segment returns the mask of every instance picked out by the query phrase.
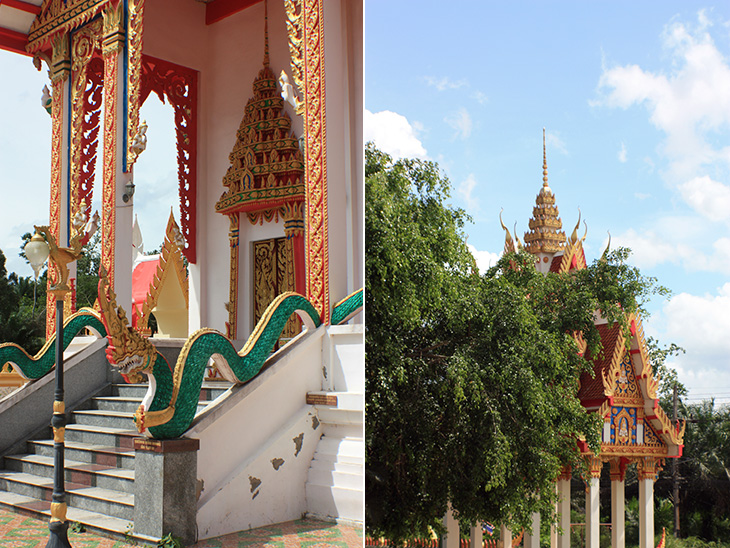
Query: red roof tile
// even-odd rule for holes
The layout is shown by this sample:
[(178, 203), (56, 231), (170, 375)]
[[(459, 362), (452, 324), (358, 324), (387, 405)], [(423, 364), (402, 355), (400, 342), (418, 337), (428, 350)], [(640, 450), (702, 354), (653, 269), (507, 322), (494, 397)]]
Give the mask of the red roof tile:
[(616, 348), (621, 331), (619, 324), (615, 323), (611, 328), (606, 324), (596, 325), (603, 346), (603, 350), (599, 356), (594, 359), (588, 351), (585, 358), (594, 362), (593, 371), (594, 375), (592, 378), (589, 372), (582, 373), (580, 379), (580, 389), (578, 393), (578, 397), (581, 402), (585, 402), (601, 400), (605, 400), (604, 388), (602, 378), (602, 374), (608, 370), (611, 364)]

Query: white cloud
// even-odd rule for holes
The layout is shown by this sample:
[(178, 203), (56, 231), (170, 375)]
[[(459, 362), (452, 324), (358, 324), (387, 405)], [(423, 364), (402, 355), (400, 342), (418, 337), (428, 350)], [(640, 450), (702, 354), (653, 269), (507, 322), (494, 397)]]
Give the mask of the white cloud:
[(713, 180), (708, 176), (696, 177), (680, 185), (679, 190), (681, 195), (687, 204), (704, 217), (712, 221), (730, 221), (730, 187), (722, 183)]
[(477, 250), (472, 244), (466, 244), (469, 250), (475, 258), (479, 270), (481, 274), (485, 273), (488, 268), (495, 265), (501, 256), (501, 254)]
[[(628, 230), (612, 237), (611, 248), (626, 247), (632, 250), (631, 262), (642, 269), (651, 268), (659, 264), (667, 263), (678, 264), (684, 259), (688, 260), (694, 255), (694, 250), (686, 246), (682, 247), (674, 241), (669, 240), (663, 234), (648, 230), (640, 233), (633, 229)], [(607, 238), (602, 247), (605, 249)]]
[(463, 140), (464, 140), (470, 137), (473, 125), (471, 117), (467, 110), (462, 106), (458, 111), (444, 118), (444, 121), (456, 131), (455, 136)]
[(456, 89), (467, 86), (467, 81), (464, 79), (456, 80), (456, 81), (446, 77), (437, 78), (432, 76), (428, 76), (424, 78), (428, 85), (435, 88), (439, 91), (444, 91), (448, 89)]
[(640, 200), (644, 200), (650, 198), (651, 196), (651, 194), (647, 193), (636, 192), (635, 194), (634, 192), (634, 197)]
[(479, 211), (479, 199), (472, 195), (473, 191), (477, 184), (474, 174), (469, 174), (466, 179), (459, 184), (457, 191), (465, 203), (467, 211), (474, 212)]
[(622, 142), (618, 154), (618, 158), (619, 162), (624, 163), (628, 162), (627, 161), (627, 150), (624, 142)]
[(475, 100), (480, 104), (482, 105), (487, 104), (489, 100), (487, 95), (485, 94), (481, 91), (477, 91), (473, 93), (471, 97)]
[(663, 44), (672, 59), (673, 68), (670, 73), (652, 72), (635, 65), (628, 65), (605, 68), (598, 85), (599, 99), (592, 101), (592, 105), (603, 105), (625, 109), (635, 105), (643, 105), (649, 113), (651, 123), (665, 133), (664, 152), (671, 163), (666, 177), (675, 184), (703, 174), (697, 170), (721, 162), (727, 170), (730, 159), (727, 149), (719, 149), (711, 144), (712, 138), (727, 132), (730, 127), (730, 66), (726, 58), (718, 49), (708, 31), (710, 22), (705, 12), (699, 12), (696, 26), (675, 21), (664, 29)]
[(365, 141), (373, 141), (379, 149), (397, 159), (404, 158), (413, 158), (428, 159), (426, 150), (417, 135), (422, 129), (421, 124), (410, 124), (406, 117), (391, 111), (384, 111), (373, 113), (366, 109), (364, 113), (364, 133)]
[(712, 391), (707, 389), (713, 385), (717, 391), (730, 392), (730, 381), (727, 380), (730, 373), (730, 362), (726, 359), (730, 352), (730, 339), (727, 335), (730, 330), (730, 316), (726, 313), (730, 306), (730, 282), (717, 289), (716, 294), (694, 295), (682, 293), (675, 296), (665, 304), (658, 318), (663, 328), (658, 335), (664, 345), (673, 342), (686, 349), (686, 354), (675, 356), (667, 364), (677, 369), (681, 380), (690, 388), (690, 397), (693, 391), (707, 393)]
[[(697, 227), (697, 221), (690, 218), (666, 218), (657, 221), (655, 227), (638, 232), (632, 228), (612, 237), (611, 248), (626, 247), (632, 250), (631, 263), (642, 269), (649, 269), (661, 264), (670, 264), (678, 266), (689, 272), (713, 272), (730, 275), (730, 238), (722, 237), (712, 240), (703, 235), (701, 227)], [(603, 244), (605, 249), (606, 239)]]

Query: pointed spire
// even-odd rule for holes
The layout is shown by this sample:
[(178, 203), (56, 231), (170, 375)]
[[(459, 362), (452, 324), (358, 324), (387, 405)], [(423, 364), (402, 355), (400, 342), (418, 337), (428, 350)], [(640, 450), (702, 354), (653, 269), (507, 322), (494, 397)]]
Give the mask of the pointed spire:
[(546, 157), (546, 134), (544, 126), (543, 128), (543, 187), (549, 188), (548, 183), (548, 175)]
[(270, 59), (269, 58), (269, 50), (268, 27), (268, 0), (265, 0), (264, 4), (265, 8), (265, 44), (264, 61), (264, 65), (268, 67)]
[(554, 253), (560, 250), (565, 246), (566, 240), (565, 232), (561, 230), (562, 224), (557, 206), (555, 204), (555, 197), (548, 183), (546, 155), (546, 143), (545, 130), (543, 127), (543, 185), (536, 199), (536, 204), (533, 210), (533, 215), (529, 222), (530, 231), (524, 234), (525, 249), (532, 254), (542, 253)]

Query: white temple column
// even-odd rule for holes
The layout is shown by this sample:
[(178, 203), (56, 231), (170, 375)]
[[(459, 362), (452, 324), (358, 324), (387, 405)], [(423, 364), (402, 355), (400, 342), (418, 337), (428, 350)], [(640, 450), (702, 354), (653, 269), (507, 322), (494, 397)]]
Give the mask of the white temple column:
[(586, 505), (585, 520), (586, 518), (586, 548), (600, 548), (600, 537), (599, 533), (600, 521), (600, 498), (599, 493), (601, 469), (603, 464), (600, 458), (590, 457), (590, 475), (587, 480)]
[(659, 460), (653, 457), (645, 457), (638, 462), (639, 500), (639, 548), (653, 548), (654, 544), (654, 504), (653, 486), (657, 475), (660, 469)]
[(444, 548), (460, 548), (459, 538), (460, 540), (459, 528), (459, 524), (454, 516), (451, 505), (449, 502), (444, 520), (444, 524), (446, 529), (446, 534), (442, 541), (441, 546)]
[(620, 458), (610, 460), (611, 484), (611, 506), (612, 540), (611, 542), (612, 548), (625, 548), (625, 487), (624, 483), (625, 477), (625, 464), (621, 462)]
[(470, 536), (471, 548), (481, 548), (483, 544), (483, 536), (481, 524), (477, 524), (472, 526), (470, 532)]
[(557, 548), (570, 548), (570, 533), (571, 513), (570, 509), (571, 493), (571, 481), (572, 471), (570, 467), (565, 467), (561, 473), (557, 481), (559, 499), (558, 504), (558, 521), (559, 529), (557, 539)]
[(530, 527), (525, 530), (523, 545), (524, 548), (540, 548), (540, 512), (532, 513), (532, 522)]
[(500, 528), (500, 539), (502, 542), (503, 548), (511, 548), (512, 542), (512, 533), (510, 529), (506, 525), (502, 524)]

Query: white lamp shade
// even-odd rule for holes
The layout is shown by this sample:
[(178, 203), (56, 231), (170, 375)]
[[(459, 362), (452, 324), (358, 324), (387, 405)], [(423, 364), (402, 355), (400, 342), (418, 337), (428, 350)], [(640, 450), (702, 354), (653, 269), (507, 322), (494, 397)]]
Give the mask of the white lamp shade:
[(24, 248), (25, 253), (37, 278), (40, 270), (48, 258), (50, 251), (48, 244), (40, 234), (36, 232)]

